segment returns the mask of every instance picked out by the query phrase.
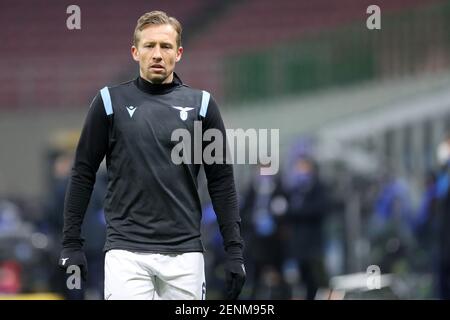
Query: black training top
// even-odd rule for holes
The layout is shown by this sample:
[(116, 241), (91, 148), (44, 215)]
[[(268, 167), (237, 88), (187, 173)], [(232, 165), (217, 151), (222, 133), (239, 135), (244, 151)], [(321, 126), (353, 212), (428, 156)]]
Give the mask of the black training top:
[[(174, 81), (169, 84), (153, 84), (140, 78), (112, 87), (102, 89), (92, 102), (78, 143), (74, 165), (66, 195), (64, 213), (63, 246), (81, 248), (83, 243), (80, 234), (81, 226), (93, 187), (98, 168), (105, 155), (108, 174), (108, 187), (104, 203), (107, 232), (105, 250), (114, 249), (164, 253), (204, 251), (200, 236), (201, 206), (197, 188), (197, 180), (200, 164), (190, 163), (174, 164), (170, 157), (174, 147), (181, 141), (171, 141), (171, 134), (176, 129), (186, 128), (190, 133), (194, 145), (194, 121), (201, 121), (203, 131), (212, 128), (220, 130), (225, 138), (225, 128), (217, 105), (208, 92), (189, 88), (174, 73)], [(222, 164), (204, 164), (210, 196), (218, 219), (226, 251), (238, 258), (242, 257), (243, 242), (240, 233), (240, 220), (232, 164), (225, 164), (225, 152)], [(207, 143), (200, 143), (204, 149)]]

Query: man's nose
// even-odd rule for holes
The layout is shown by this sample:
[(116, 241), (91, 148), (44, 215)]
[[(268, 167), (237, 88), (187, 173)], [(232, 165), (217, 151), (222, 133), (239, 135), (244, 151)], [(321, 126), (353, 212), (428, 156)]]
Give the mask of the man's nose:
[(155, 60), (161, 60), (162, 58), (161, 54), (161, 50), (160, 50), (159, 46), (155, 46), (154, 50), (153, 51), (153, 57), (151, 57)]

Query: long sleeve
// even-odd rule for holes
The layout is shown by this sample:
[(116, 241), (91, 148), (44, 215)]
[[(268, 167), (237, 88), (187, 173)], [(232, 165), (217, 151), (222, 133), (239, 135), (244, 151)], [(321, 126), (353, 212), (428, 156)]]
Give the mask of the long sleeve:
[(77, 147), (74, 163), (71, 174), (66, 193), (64, 207), (63, 247), (81, 248), (83, 244), (83, 240), (81, 237), (81, 227), (84, 217), (92, 192), (96, 177), (96, 173), (107, 151), (108, 145), (108, 119), (106, 114), (101, 96), (98, 94), (91, 103)]
[[(241, 236), (241, 219), (240, 219), (238, 202), (234, 180), (233, 169), (232, 164), (226, 163), (226, 154), (227, 144), (225, 127), (217, 105), (213, 98), (211, 97), (203, 123), (203, 132), (209, 129), (216, 129), (220, 131), (224, 140), (222, 153), (223, 159), (222, 163), (203, 164), (205, 171), (208, 185), (208, 189), (212, 202), (215, 213), (216, 213), (220, 229), (224, 242), (224, 247), (229, 256), (242, 262), (243, 240)], [(210, 143), (208, 142), (203, 142), (203, 149)]]

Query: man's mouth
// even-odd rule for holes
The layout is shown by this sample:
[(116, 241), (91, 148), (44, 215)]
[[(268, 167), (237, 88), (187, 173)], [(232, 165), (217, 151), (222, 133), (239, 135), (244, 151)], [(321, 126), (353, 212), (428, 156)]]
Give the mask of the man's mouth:
[(155, 64), (153, 65), (149, 68), (156, 70), (163, 70), (164, 68), (163, 66), (158, 64)]

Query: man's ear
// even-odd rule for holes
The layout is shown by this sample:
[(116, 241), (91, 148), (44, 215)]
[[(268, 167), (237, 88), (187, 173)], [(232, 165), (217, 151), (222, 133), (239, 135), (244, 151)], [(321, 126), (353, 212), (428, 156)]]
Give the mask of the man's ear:
[(133, 59), (137, 62), (139, 62), (139, 51), (136, 46), (133, 45), (131, 48), (131, 52)]
[(177, 51), (176, 62), (177, 62), (181, 60), (181, 57), (183, 53), (183, 47), (180, 46)]

